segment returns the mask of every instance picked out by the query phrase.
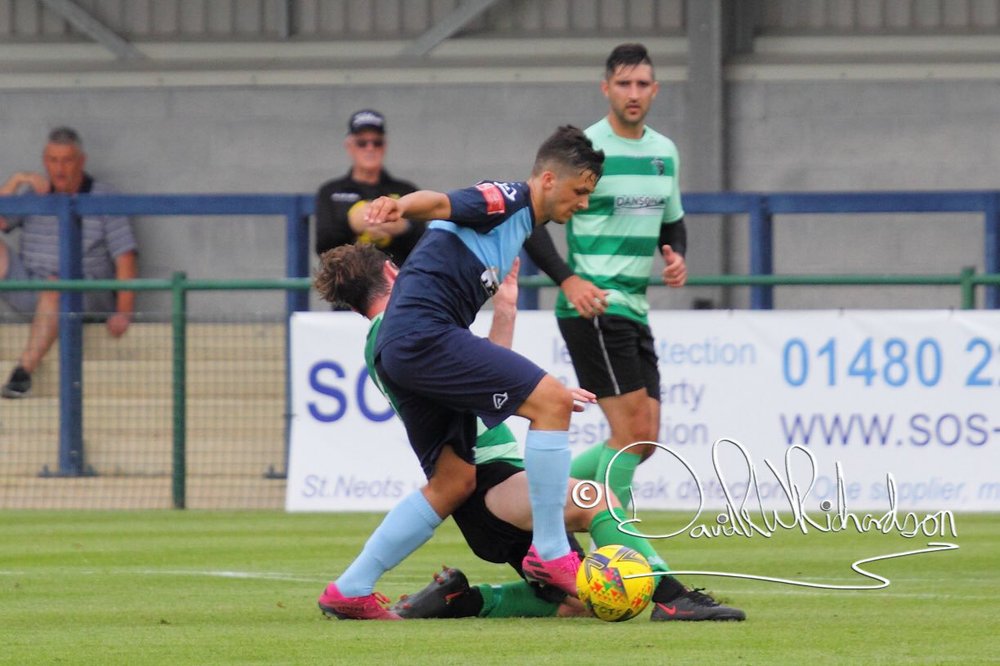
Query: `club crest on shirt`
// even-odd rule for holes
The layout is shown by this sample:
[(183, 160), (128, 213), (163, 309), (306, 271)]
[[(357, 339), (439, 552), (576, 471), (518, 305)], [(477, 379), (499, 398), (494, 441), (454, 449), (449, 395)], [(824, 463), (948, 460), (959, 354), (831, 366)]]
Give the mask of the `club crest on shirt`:
[(489, 297), (493, 297), (497, 292), (499, 288), (500, 282), (498, 275), (498, 271), (497, 267), (489, 267), (480, 275), (480, 280), (483, 287), (486, 291)]

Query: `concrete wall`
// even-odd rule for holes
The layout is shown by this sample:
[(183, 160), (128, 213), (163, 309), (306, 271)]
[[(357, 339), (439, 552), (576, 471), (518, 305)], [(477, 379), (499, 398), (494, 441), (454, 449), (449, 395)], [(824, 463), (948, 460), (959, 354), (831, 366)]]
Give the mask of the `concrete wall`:
[[(594, 75), (594, 84), (515, 84), (308, 88), (266, 88), (3, 91), (0, 103), (0, 178), (16, 170), (37, 169), (46, 131), (57, 124), (72, 124), (83, 134), (91, 172), (127, 193), (308, 192), (348, 168), (342, 145), (347, 115), (355, 109), (372, 105), (389, 116), (389, 169), (425, 187), (442, 189), (469, 184), (481, 177), (516, 179), (526, 176), (538, 143), (559, 123), (587, 125), (606, 112)], [(779, 82), (733, 81), (729, 96), (730, 181), (735, 190), (808, 190), (961, 189), (998, 187), (1000, 83), (995, 81)], [(868, 216), (857, 218), (811, 217), (777, 220), (776, 270), (791, 273), (900, 272), (957, 273), (963, 265), (982, 267), (982, 226), (975, 216)], [(272, 277), (284, 273), (283, 219), (178, 218), (137, 218), (143, 277), (165, 277), (180, 269), (195, 277)], [(778, 289), (776, 301), (780, 307), (921, 307), (958, 305), (958, 289), (817, 289)], [(665, 83), (649, 123), (676, 139), (683, 165), (698, 161), (698, 148), (685, 140), (685, 83)], [(279, 294), (195, 294), (190, 301), (195, 313), (279, 312), (284, 301)], [(717, 273), (725, 262), (720, 253), (721, 224), (690, 219), (692, 274)], [(701, 294), (719, 301), (716, 291), (655, 292), (654, 305), (686, 308)], [(738, 217), (732, 221), (734, 272), (746, 271), (746, 223)], [(166, 294), (141, 294), (139, 309), (167, 312)], [(733, 290), (732, 303), (746, 304), (745, 290)], [(682, 175), (682, 186), (689, 191), (701, 189)]]
[[(739, 82), (732, 86), (729, 118), (731, 179), (733, 190), (784, 191), (849, 191), (994, 189), (1000, 187), (1000, 115), (1000, 84), (996, 81), (952, 81), (844, 82)], [(922, 214), (918, 215), (858, 215), (780, 216), (775, 218), (775, 271), (779, 273), (958, 273), (964, 265), (983, 269), (983, 228), (981, 215)], [(775, 302), (777, 307), (958, 307), (960, 300), (957, 288), (778, 288)], [(745, 223), (733, 226), (739, 237), (733, 263), (735, 272), (746, 272)]]

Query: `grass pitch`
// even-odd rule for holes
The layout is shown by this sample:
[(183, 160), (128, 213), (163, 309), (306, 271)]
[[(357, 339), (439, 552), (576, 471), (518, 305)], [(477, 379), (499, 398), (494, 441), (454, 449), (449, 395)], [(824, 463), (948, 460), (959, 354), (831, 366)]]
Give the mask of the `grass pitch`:
[[(929, 540), (957, 542), (961, 549), (871, 563), (865, 568), (892, 579), (888, 589), (873, 591), (826, 591), (746, 580), (687, 576), (682, 579), (746, 610), (749, 619), (742, 623), (649, 623), (648, 614), (627, 623), (608, 624), (592, 619), (445, 620), (385, 623), (333, 621), (323, 619), (314, 602), (328, 580), (345, 567), (382, 516), (367, 514), (287, 514), (276, 512), (59, 512), (0, 512), (0, 664), (303, 664), (324, 663), (493, 664), (547, 663), (590, 664), (747, 663), (996, 663), (999, 658), (1000, 516), (958, 515), (958, 538), (912, 539), (880, 534), (783, 532), (770, 537), (698, 539), (681, 536), (656, 543), (674, 568), (749, 573), (823, 583), (870, 584), (850, 570), (850, 563), (866, 557), (923, 548)], [(384, 578), (378, 588), (391, 597), (420, 589), (443, 562), (463, 569), (473, 583), (512, 580), (510, 569), (478, 561), (468, 551), (450, 520), (440, 528), (432, 541)]]

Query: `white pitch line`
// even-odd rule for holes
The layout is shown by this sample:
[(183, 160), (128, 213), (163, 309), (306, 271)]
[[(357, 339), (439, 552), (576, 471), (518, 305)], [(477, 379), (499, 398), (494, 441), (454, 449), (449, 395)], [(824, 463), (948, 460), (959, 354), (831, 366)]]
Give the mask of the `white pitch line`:
[[(300, 582), (321, 582), (328, 579), (320, 577), (309, 577), (281, 572), (262, 572), (219, 570), (179, 570), (157, 569), (132, 569), (111, 568), (103, 569), (72, 570), (75, 575), (104, 575), (127, 574), (150, 575), (211, 577), (242, 579), (277, 580)], [(27, 576), (42, 573), (42, 570), (24, 571), (0, 570), (0, 576)], [(61, 572), (67, 569), (60, 567)]]
[(314, 582), (326, 580), (324, 578), (310, 577), (281, 572), (264, 572), (217, 570), (175, 570), (143, 569), (141, 570), (130, 570), (131, 572), (146, 575), (187, 576), (197, 576), (242, 579), (277, 580), (300, 582)]

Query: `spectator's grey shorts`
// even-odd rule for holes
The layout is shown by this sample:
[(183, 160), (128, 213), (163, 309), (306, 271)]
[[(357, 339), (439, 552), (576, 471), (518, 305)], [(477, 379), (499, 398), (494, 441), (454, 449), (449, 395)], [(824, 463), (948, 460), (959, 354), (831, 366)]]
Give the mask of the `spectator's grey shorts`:
[[(103, 318), (115, 312), (115, 293), (107, 291), (99, 292), (84, 292), (83, 308), (86, 313), (98, 315)], [(39, 291), (0, 291), (0, 297), (14, 310), (23, 314), (30, 314), (35, 312)], [(21, 280), (44, 279), (44, 276), (31, 275), (23, 263), (18, 253), (13, 251), (8, 246), (8, 271), (6, 276), (0, 276), (4, 280)]]

